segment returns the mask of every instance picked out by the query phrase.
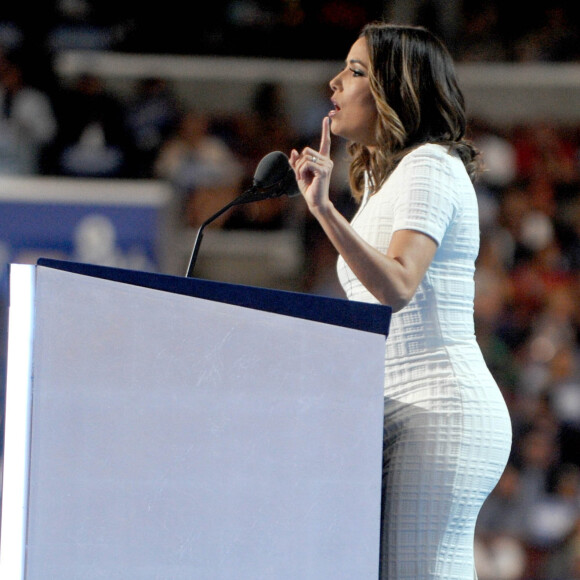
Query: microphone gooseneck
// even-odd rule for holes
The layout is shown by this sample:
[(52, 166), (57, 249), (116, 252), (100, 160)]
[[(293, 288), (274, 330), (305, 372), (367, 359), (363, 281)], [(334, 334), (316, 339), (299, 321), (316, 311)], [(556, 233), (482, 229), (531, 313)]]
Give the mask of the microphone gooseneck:
[(262, 158), (255, 171), (252, 186), (202, 223), (198, 230), (194, 244), (189, 265), (185, 277), (192, 277), (194, 268), (205, 227), (216, 219), (233, 206), (279, 197), (285, 194), (292, 197), (300, 194), (294, 171), (290, 165), (287, 155), (279, 151), (273, 151)]

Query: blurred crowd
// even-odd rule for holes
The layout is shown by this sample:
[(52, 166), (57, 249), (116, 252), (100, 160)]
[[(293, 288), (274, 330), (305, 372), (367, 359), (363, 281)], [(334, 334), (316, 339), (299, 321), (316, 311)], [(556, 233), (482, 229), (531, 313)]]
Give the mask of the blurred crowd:
[[(152, 53), (224, 54), (343, 59), (348, 45), (364, 21), (384, 15), (426, 24), (445, 38), (458, 61), (579, 61), (577, 2), (541, 2), (533, 7), (523, 3), (427, 1), (357, 2), (338, 0), (261, 2), (257, 0), (211, 2), (202, 16), (184, 18), (183, 3), (168, 2), (166, 14), (159, 17), (157, 7), (140, 6), (137, 14), (123, 4), (105, 1), (63, 0), (44, 3), (32, 17), (25, 3), (0, 8), (0, 175), (53, 175), (73, 177), (164, 179), (173, 185), (180, 207), (183, 226), (196, 226), (250, 185), (257, 163), (267, 152), (317, 143), (320, 120), (328, 107), (324, 91), (302, 120), (289, 117), (282, 88), (268, 83), (256, 87), (252, 106), (245, 116), (209, 115), (178, 99), (169, 81), (155, 77), (139, 81), (128, 99), (110, 93), (100, 78), (86, 74), (65, 87), (52, 75), (50, 62), (55, 51), (76, 48)], [(499, 127), (481, 119), (471, 119), (470, 136), (485, 156), (486, 170), (476, 185), (481, 213), (481, 249), (476, 277), (475, 315), (477, 336), (488, 363), (508, 402), (514, 426), (513, 452), (506, 473), (483, 508), (477, 530), (476, 556), (480, 580), (580, 580), (580, 363), (580, 279), (580, 127), (539, 120)], [(213, 226), (226, 229), (263, 229), (300, 228), (305, 248), (304, 274), (299, 290), (341, 297), (334, 271), (336, 254), (299, 201), (282, 198), (241, 206), (220, 218)], [(355, 209), (346, 186), (346, 151), (339, 142), (333, 143), (336, 166), (332, 196), (347, 218)]]
[(472, 125), (473, 138), (487, 161), (487, 171), (477, 185), (481, 214), (481, 250), (477, 265), (475, 315), (477, 337), (489, 366), (501, 386), (509, 406), (514, 428), (513, 453), (504, 477), (483, 508), (478, 529), (478, 554), (482, 578), (580, 579), (580, 366), (580, 305), (576, 297), (580, 289), (579, 251), (580, 247), (580, 127), (553, 126), (542, 122), (500, 130), (473, 121)]
[(4, 45), (26, 44), (32, 49), (52, 52), (64, 49), (93, 49), (143, 53), (212, 54), (293, 58), (329, 58), (342, 60), (353, 38), (365, 22), (383, 17), (394, 21), (424, 24), (443, 38), (457, 58), (516, 60), (575, 60), (579, 50), (577, 41), (580, 7), (572, 0), (526, 2), (519, 0), (504, 2), (493, 0), (215, 0), (196, 11), (189, 3), (178, 0), (165, 0), (162, 7), (154, 3), (116, 2), (112, 0), (46, 0), (41, 3), (22, 0), (0, 6), (0, 43)]

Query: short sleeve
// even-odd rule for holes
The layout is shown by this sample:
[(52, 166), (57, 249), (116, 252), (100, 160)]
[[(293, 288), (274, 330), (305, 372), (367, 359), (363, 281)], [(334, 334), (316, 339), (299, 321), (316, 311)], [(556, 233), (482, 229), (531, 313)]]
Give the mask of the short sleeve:
[(457, 207), (454, 193), (451, 163), (456, 160), (440, 146), (425, 146), (407, 155), (401, 162), (391, 177), (396, 179), (394, 185), (401, 193), (396, 199), (394, 210), (393, 231), (407, 229), (419, 231), (430, 236), (440, 245), (449, 225), (452, 221)]

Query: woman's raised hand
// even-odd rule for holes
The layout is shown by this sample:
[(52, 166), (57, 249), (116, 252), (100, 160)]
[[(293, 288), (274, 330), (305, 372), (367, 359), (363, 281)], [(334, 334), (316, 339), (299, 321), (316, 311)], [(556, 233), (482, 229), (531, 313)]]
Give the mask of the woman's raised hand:
[(329, 196), (330, 180), (333, 167), (333, 162), (330, 158), (331, 139), (330, 132), (330, 117), (324, 117), (322, 125), (322, 133), (319, 151), (306, 146), (300, 154), (295, 150), (291, 150), (290, 164), (295, 171), (298, 185), (311, 211), (323, 210), (327, 205), (331, 204)]

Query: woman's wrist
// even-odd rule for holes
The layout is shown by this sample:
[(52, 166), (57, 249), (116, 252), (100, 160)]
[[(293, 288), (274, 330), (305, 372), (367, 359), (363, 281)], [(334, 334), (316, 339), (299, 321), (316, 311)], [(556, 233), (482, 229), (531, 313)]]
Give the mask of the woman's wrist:
[(309, 206), (309, 209), (313, 216), (318, 220), (326, 220), (332, 217), (332, 214), (337, 210), (331, 200), (327, 199), (324, 202), (314, 205)]

